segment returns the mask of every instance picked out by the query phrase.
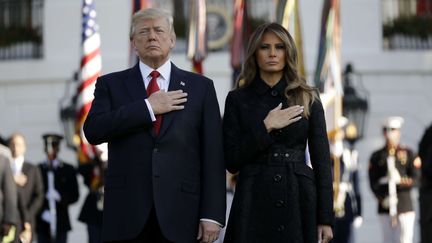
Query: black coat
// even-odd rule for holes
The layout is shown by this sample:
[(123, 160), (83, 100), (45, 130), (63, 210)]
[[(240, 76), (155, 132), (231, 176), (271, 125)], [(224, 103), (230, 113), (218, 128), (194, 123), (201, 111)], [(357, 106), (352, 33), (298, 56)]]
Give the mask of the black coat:
[(136, 238), (142, 231), (149, 216), (150, 210), (154, 207), (162, 233), (169, 240), (175, 242), (195, 242), (197, 237), (199, 220), (204, 218), (214, 220), (224, 225), (226, 204), (225, 175), (223, 156), (221, 119), (215, 90), (212, 81), (200, 75), (182, 70), (172, 64), (168, 91), (181, 89), (188, 94), (184, 109), (164, 114), (159, 135), (154, 134), (150, 114), (145, 102), (147, 96), (142, 75), (138, 64), (130, 69), (100, 77), (96, 84), (95, 95), (90, 112), (85, 122), (84, 129), (88, 141), (93, 144), (108, 142), (108, 168), (105, 180), (105, 192), (102, 236), (104, 241), (117, 241)]
[[(283, 96), (286, 82), (282, 80), (275, 87), (271, 88), (260, 79), (256, 79), (252, 84), (245, 88), (230, 92), (227, 97), (223, 124), (224, 132), (224, 144), (227, 166), (228, 170), (233, 173), (240, 172), (225, 237), (225, 242), (245, 243), (298, 242), (317, 242), (317, 224), (332, 225), (333, 220), (331, 164), (323, 109), (319, 100), (315, 100), (310, 109), (311, 113), (309, 119), (303, 119), (282, 129), (268, 133), (263, 122), (269, 111), (282, 102), (285, 109), (287, 105), (287, 99)], [(305, 162), (305, 151), (308, 140), (313, 171)]]
[[(378, 202), (378, 213), (383, 214), (388, 214), (390, 210), (381, 204), (382, 200), (386, 198), (389, 194), (388, 189), (388, 183), (381, 183), (382, 178), (386, 178), (388, 172), (387, 165), (388, 149), (384, 147), (372, 153), (370, 160), (369, 167), (369, 178), (370, 186)], [(395, 166), (401, 177), (405, 177), (413, 179), (415, 182), (417, 175), (413, 163), (415, 157), (411, 150), (400, 145), (396, 150), (396, 157)], [(398, 213), (413, 211), (413, 204), (411, 196), (411, 192), (412, 186), (401, 185), (397, 185), (397, 195), (398, 199), (397, 208)]]
[[(61, 197), (60, 201), (56, 203), (57, 223), (57, 232), (65, 232), (71, 230), (70, 218), (68, 210), (69, 205), (73, 204), (78, 200), (79, 196), (78, 186), (75, 167), (64, 162), (60, 162), (58, 167), (54, 169), (54, 182), (55, 188), (59, 193)], [(36, 225), (38, 234), (41, 233), (46, 235), (50, 235), (50, 224), (40, 218), (44, 210), (49, 210), (49, 203), (45, 196), (44, 200), (43, 205), (39, 212)], [(46, 162), (39, 164), (41, 172), (44, 185), (44, 194), (46, 194), (48, 187), (48, 173), (49, 169)]]

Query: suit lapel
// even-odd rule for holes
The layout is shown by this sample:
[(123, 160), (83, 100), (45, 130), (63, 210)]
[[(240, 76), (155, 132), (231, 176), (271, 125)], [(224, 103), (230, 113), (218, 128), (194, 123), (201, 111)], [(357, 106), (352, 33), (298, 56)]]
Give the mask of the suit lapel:
[[(184, 76), (180, 69), (178, 68), (173, 64), (171, 64), (171, 72), (170, 81), (168, 89), (168, 91), (172, 91), (181, 89), (185, 92), (186, 85), (186, 81)], [(161, 127), (159, 134), (159, 137), (161, 137), (165, 134), (172, 122), (175, 117), (178, 113), (178, 111), (172, 111), (168, 113), (163, 115)]]
[(129, 70), (129, 74), (127, 79), (124, 82), (133, 100), (137, 100), (141, 99), (143, 100), (147, 98), (147, 94), (142, 76), (139, 68), (139, 64), (136, 64), (134, 67)]

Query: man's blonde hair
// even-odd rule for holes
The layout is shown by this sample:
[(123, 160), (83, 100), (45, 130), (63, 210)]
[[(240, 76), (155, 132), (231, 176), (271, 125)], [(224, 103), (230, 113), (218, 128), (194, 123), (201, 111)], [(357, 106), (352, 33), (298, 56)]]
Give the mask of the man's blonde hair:
[(148, 8), (140, 10), (133, 15), (130, 30), (130, 39), (132, 39), (135, 33), (136, 26), (140, 21), (150, 19), (154, 19), (165, 18), (167, 22), (169, 27), (169, 31), (173, 38), (175, 38), (175, 33), (173, 23), (173, 19), (172, 15), (168, 12), (162, 9), (154, 8)]

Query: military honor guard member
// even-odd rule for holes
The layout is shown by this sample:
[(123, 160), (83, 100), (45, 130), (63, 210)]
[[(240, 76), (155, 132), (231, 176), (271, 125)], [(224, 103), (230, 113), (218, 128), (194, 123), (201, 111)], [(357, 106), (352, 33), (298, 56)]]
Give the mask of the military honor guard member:
[(42, 208), (37, 219), (37, 233), (38, 243), (67, 243), (67, 232), (71, 230), (70, 218), (69, 216), (68, 207), (77, 201), (79, 196), (78, 186), (75, 167), (59, 159), (58, 154), (61, 141), (63, 137), (57, 134), (43, 134), (44, 147), (47, 159), (39, 165), (41, 172), (44, 185), (45, 197)]
[(385, 120), (383, 128), (383, 134), (386, 140), (384, 147), (374, 152), (370, 157), (369, 174), (370, 186), (378, 202), (378, 210), (383, 232), (383, 242), (391, 242), (412, 243), (415, 219), (415, 214), (411, 197), (411, 190), (416, 176), (414, 161), (415, 157), (412, 150), (400, 144), (401, 132), (400, 130), (404, 121), (402, 117), (390, 117)]

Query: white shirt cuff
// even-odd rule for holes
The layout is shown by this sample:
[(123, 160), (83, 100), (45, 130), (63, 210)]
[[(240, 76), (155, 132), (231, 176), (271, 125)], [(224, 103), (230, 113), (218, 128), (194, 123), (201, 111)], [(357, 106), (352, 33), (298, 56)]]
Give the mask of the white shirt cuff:
[(214, 223), (218, 225), (222, 228), (223, 228), (223, 225), (218, 222), (214, 220), (203, 218), (201, 219), (200, 220), (200, 221), (204, 221)]
[(148, 100), (149, 99), (145, 99), (146, 104), (149, 111), (150, 116), (152, 120), (152, 122), (156, 121), (156, 118), (153, 111), (151, 106)]

